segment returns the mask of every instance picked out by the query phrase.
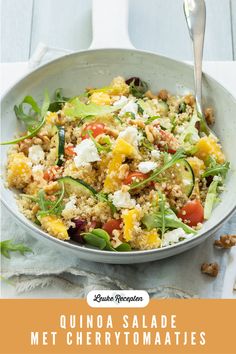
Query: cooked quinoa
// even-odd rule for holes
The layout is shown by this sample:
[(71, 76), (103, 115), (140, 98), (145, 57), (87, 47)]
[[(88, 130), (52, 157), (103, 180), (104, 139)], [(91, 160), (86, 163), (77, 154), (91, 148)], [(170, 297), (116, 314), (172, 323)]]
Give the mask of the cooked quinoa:
[[(205, 134), (201, 127), (202, 118), (198, 116), (193, 95), (177, 96), (163, 90), (156, 94), (150, 91), (146, 83), (137, 78), (124, 79), (118, 76), (107, 87), (87, 89), (83, 94), (69, 99), (62, 96), (61, 92), (57, 89), (54, 101), (40, 109), (33, 98), (25, 99), (19, 106), (15, 106), (16, 117), (26, 124), (26, 132), (10, 143), (13, 147), (8, 151), (7, 174), (7, 181), (9, 188), (15, 188), (20, 192), (17, 196), (19, 207), (23, 214), (52, 236), (68, 242), (69, 240), (112, 251), (145, 250), (168, 246), (196, 236), (204, 220), (209, 219), (217, 196), (222, 188), (229, 165), (216, 136)], [(31, 107), (30, 111), (25, 110), (27, 105)]]

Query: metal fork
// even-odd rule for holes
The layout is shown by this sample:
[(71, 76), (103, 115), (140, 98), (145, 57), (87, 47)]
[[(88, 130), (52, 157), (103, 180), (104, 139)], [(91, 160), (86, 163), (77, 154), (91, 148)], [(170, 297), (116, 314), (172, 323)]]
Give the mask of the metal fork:
[(202, 108), (202, 65), (204, 42), (205, 33), (206, 15), (206, 8), (204, 0), (184, 0), (184, 10), (185, 16), (189, 31), (190, 36), (192, 40), (193, 45), (194, 59), (194, 70), (195, 92), (196, 106), (198, 115), (200, 119), (201, 131), (205, 132), (208, 136), (210, 133), (214, 134), (209, 127), (204, 116)]

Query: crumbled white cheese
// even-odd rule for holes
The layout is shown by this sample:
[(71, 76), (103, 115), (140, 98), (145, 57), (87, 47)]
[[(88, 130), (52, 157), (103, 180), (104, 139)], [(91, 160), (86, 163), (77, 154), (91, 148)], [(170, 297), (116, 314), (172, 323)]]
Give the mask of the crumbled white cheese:
[(70, 196), (69, 200), (65, 205), (64, 211), (65, 210), (75, 210), (76, 208), (76, 196), (72, 195), (73, 196)]
[(28, 156), (32, 163), (36, 165), (40, 163), (40, 162), (44, 160), (45, 154), (41, 146), (39, 145), (34, 145), (29, 148), (29, 152)]
[(121, 116), (122, 116), (126, 113), (134, 113), (132, 114), (136, 115), (138, 111), (138, 106), (136, 102), (135, 104), (135, 102), (131, 100), (132, 101), (128, 101), (128, 102), (121, 110), (119, 114)]
[(32, 172), (35, 173), (36, 173), (43, 170), (44, 168), (44, 166), (40, 164), (36, 165), (32, 167)]
[(124, 96), (120, 96), (120, 98), (112, 104), (114, 105), (112, 106), (118, 106), (124, 104), (128, 102), (128, 98)]
[(92, 140), (90, 139), (86, 139), (76, 146), (74, 150), (76, 154), (76, 155), (74, 158), (74, 160), (76, 167), (86, 166), (91, 162), (100, 161), (100, 159), (96, 146)]
[(180, 237), (181, 238), (185, 238), (190, 235), (187, 235), (182, 228), (178, 228), (171, 231), (169, 231), (163, 235), (163, 241), (162, 245), (165, 246), (171, 245), (171, 244), (179, 242)]
[(40, 181), (43, 177), (44, 166), (40, 164), (36, 165), (35, 164), (32, 168), (32, 172), (33, 178), (35, 181)]
[(155, 160), (159, 160), (160, 158), (160, 151), (158, 150), (152, 150), (151, 153), (152, 158)]
[(143, 173), (147, 173), (155, 169), (156, 167), (157, 169), (157, 163), (152, 161), (143, 161), (145, 162), (140, 162), (138, 166), (138, 170)]
[(175, 129), (176, 133), (181, 134), (183, 133), (185, 129), (184, 125), (180, 125), (182, 126), (177, 126)]
[(120, 190), (115, 192), (114, 193), (114, 194), (110, 196), (111, 199), (115, 207), (119, 209), (122, 208), (126, 208), (131, 209), (135, 207), (136, 203), (135, 199), (131, 199), (129, 192), (124, 192)]
[(139, 140), (139, 133), (137, 129), (138, 128), (132, 127), (127, 127), (126, 129), (121, 132), (120, 132), (118, 137), (123, 139), (130, 144), (137, 148)]

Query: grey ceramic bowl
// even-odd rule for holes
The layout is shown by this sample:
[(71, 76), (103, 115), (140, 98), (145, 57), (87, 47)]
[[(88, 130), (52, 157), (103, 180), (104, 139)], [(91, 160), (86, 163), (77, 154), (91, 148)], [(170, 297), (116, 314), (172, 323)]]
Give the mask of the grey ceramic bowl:
[[(2, 141), (9, 140), (18, 129), (17, 122), (13, 110), (14, 104), (19, 103), (25, 95), (29, 94), (40, 100), (46, 87), (52, 93), (58, 86), (63, 88), (66, 96), (72, 96), (83, 91), (85, 87), (106, 85), (116, 76), (120, 75), (125, 77), (138, 76), (147, 81), (151, 88), (155, 92), (162, 88), (166, 88), (173, 94), (177, 93), (180, 85), (194, 90), (193, 75), (193, 68), (187, 64), (151, 53), (130, 49), (97, 49), (70, 54), (41, 67), (28, 75), (11, 88), (2, 99)], [(226, 89), (209, 76), (204, 75), (203, 84), (203, 93), (204, 101), (215, 108), (216, 116), (216, 123), (214, 129), (220, 139), (227, 158), (231, 163), (231, 169), (226, 182), (226, 189), (222, 196), (222, 200), (214, 210), (211, 219), (206, 222), (197, 236), (169, 247), (153, 250), (118, 253), (97, 250), (81, 246), (74, 243), (64, 242), (54, 238), (27, 219), (19, 212), (15, 199), (14, 192), (4, 187), (4, 178), (1, 182), (2, 201), (20, 225), (24, 227), (31, 235), (48, 243), (52, 247), (57, 247), (72, 252), (81, 258), (93, 261), (109, 263), (135, 263), (146, 262), (164, 258), (178, 254), (197, 245), (211, 235), (231, 216), (236, 207), (236, 140), (235, 136), (236, 128), (236, 101)], [(6, 155), (8, 147), (1, 147), (3, 167), (6, 162)], [(94, 21), (96, 24), (96, 15)]]

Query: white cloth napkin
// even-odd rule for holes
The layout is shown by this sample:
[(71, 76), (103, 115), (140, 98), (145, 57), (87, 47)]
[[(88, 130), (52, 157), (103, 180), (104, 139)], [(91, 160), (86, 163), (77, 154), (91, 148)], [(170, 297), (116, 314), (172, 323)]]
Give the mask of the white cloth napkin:
[[(151, 296), (163, 298), (167, 297), (184, 298), (192, 297), (221, 298), (226, 268), (230, 262), (232, 250), (218, 250), (213, 247), (214, 238), (219, 238), (220, 234), (235, 233), (236, 227), (236, 215), (218, 232), (202, 244), (187, 252), (164, 260), (141, 264), (127, 265), (110, 265), (85, 261), (79, 259), (67, 251), (63, 250), (59, 252), (53, 248), (34, 238), (17, 225), (12, 217), (4, 207), (2, 207), (2, 240), (11, 238), (16, 242), (23, 242), (32, 249), (34, 253), (29, 253), (24, 256), (13, 253), (10, 260), (2, 257), (2, 276), (14, 283), (17, 292), (28, 292), (39, 287), (45, 287), (52, 286), (60, 291), (61, 297), (84, 297), (89, 290), (96, 289), (126, 289), (131, 288), (148, 290)], [(220, 271), (217, 278), (212, 278), (200, 273), (200, 267), (203, 262), (217, 262), (220, 266)], [(41, 45), (38, 56), (34, 56), (30, 63), (31, 68), (45, 59), (45, 53), (47, 53), (47, 59), (53, 59), (55, 51)], [(64, 51), (56, 50), (57, 54)]]

